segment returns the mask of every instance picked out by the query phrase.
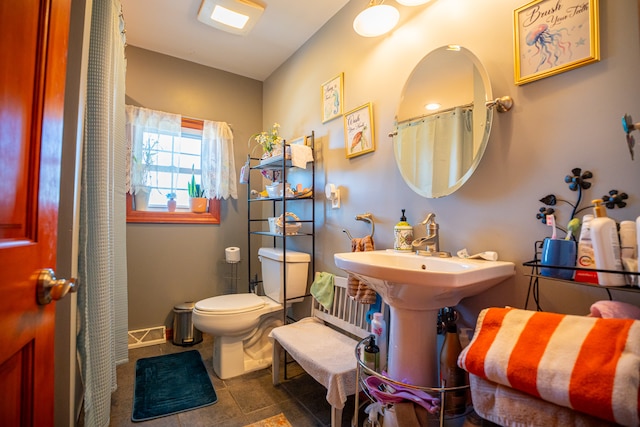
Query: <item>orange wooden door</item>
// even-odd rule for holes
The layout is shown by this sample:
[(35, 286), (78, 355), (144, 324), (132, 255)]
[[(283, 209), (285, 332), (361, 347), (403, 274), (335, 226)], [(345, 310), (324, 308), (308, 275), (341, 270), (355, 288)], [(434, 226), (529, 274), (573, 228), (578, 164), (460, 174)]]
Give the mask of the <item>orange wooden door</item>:
[(53, 426), (53, 356), (55, 316), (55, 303), (41, 305), (37, 302), (35, 272), (41, 268), (55, 268), (56, 253), (57, 219), (66, 63), (70, 0), (2, 0), (0, 6), (0, 148), (0, 299), (0, 426)]

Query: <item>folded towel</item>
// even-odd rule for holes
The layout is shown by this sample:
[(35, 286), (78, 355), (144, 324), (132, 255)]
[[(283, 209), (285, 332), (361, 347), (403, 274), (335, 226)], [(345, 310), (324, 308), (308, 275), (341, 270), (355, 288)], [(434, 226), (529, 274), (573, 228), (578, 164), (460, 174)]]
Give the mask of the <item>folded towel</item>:
[(330, 310), (334, 299), (334, 282), (335, 276), (332, 274), (324, 272), (317, 272), (315, 276), (314, 281), (311, 286), (310, 291), (315, 298), (325, 309)]
[[(376, 292), (368, 287), (366, 284), (353, 275), (349, 274), (348, 279), (347, 295), (359, 302), (363, 304), (374, 304), (376, 301)], [(352, 252), (373, 251), (374, 249), (374, 244), (372, 236), (369, 235), (362, 238), (356, 238), (352, 239)]]
[(627, 303), (616, 301), (603, 300), (595, 302), (590, 308), (590, 317), (611, 318), (623, 318), (640, 320), (640, 309), (636, 306)]
[(599, 418), (536, 398), (518, 390), (486, 380), (470, 373), (469, 379), (474, 411), (481, 417), (498, 425), (508, 427), (566, 427), (570, 426), (577, 427), (616, 427), (616, 423), (605, 421)]
[(291, 161), (293, 166), (301, 168), (306, 168), (306, 164), (313, 161), (313, 153), (311, 147), (305, 145), (299, 144), (290, 144), (291, 152)]
[(477, 376), (527, 393), (547, 401), (627, 426), (640, 426), (639, 403), (640, 379), (640, 322), (629, 319), (607, 319), (510, 309), (490, 308), (480, 312), (473, 340), (462, 352), (458, 360), (460, 367)]

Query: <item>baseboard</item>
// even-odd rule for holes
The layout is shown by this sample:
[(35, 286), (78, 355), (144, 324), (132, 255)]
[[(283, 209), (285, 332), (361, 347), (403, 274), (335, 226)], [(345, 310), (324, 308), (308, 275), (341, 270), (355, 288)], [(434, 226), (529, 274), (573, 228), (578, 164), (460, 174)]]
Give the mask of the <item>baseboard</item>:
[(166, 342), (166, 326), (159, 326), (158, 327), (154, 327), (136, 330), (128, 331), (128, 347), (129, 349), (161, 344)]

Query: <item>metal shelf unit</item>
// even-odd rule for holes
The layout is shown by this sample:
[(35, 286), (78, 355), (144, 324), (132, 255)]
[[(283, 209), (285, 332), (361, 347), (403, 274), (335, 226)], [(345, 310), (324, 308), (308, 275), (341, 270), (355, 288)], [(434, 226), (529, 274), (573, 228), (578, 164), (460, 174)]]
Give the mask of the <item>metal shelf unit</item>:
[[(315, 206), (314, 202), (315, 194), (315, 161), (308, 162), (306, 169), (296, 168), (284, 154), (281, 159), (269, 162), (262, 161), (249, 155), (248, 194), (248, 247), (249, 257), (256, 255), (258, 249), (262, 244), (257, 245), (252, 241), (255, 236), (272, 237), (271, 247), (282, 247), (286, 272), (286, 253), (291, 239), (305, 239), (308, 241), (300, 243), (310, 249), (309, 276), (312, 280), (315, 269)], [(252, 181), (254, 186), (262, 185), (261, 171), (279, 171), (281, 175), (281, 182), (287, 183), (287, 178), (293, 168), (310, 174), (311, 182), (311, 197), (277, 197), (265, 197), (251, 198)], [(295, 213), (296, 209), (306, 209), (306, 214), (297, 220), (289, 220), (285, 215), (284, 219), (283, 228), (289, 223), (301, 223), (302, 227), (296, 235), (289, 235), (269, 232), (263, 230), (268, 229), (268, 216), (274, 217), (291, 211)], [(251, 261), (248, 265), (249, 288), (263, 282), (253, 270)], [(314, 152), (315, 134), (312, 130), (310, 135), (306, 136), (306, 143)], [(285, 302), (295, 298), (287, 298), (287, 274), (283, 276), (283, 293)], [(260, 206), (260, 213), (252, 216), (252, 207), (255, 203)], [(282, 322), (287, 323), (287, 311), (285, 308)], [(265, 215), (264, 211), (270, 209), (271, 215)], [(285, 151), (289, 144), (284, 141)], [(265, 204), (269, 207), (265, 210)], [(259, 184), (256, 184), (256, 177)]]
[(540, 279), (559, 282), (566, 284), (571, 284), (579, 286), (601, 289), (606, 291), (610, 300), (613, 299), (610, 291), (633, 292), (635, 293), (640, 292), (640, 287), (632, 286), (628, 285), (624, 286), (603, 286), (598, 284), (582, 282), (573, 280), (567, 280), (544, 276), (540, 272), (541, 267), (580, 271), (600, 272), (617, 274), (621, 274), (629, 276), (638, 276), (640, 282), (640, 272), (634, 272), (613, 270), (595, 269), (587, 269), (579, 267), (572, 267), (548, 265), (542, 265), (540, 259), (543, 241), (535, 241), (534, 259), (523, 263), (524, 267), (531, 267), (530, 273), (525, 275), (530, 278), (527, 295), (524, 306), (524, 310), (528, 308), (529, 300), (532, 294), (538, 310), (541, 310), (539, 303), (539, 291)]

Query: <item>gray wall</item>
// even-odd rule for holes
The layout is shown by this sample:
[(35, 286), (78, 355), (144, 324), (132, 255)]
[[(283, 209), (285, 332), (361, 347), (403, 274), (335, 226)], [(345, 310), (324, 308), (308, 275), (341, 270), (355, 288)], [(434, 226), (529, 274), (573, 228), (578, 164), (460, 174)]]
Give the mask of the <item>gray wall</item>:
[[(171, 327), (173, 305), (187, 301), (195, 301), (211, 296), (224, 294), (229, 285), (230, 266), (224, 262), (224, 248), (231, 246), (240, 246), (243, 258), (238, 267), (238, 281), (240, 290), (247, 290), (247, 265), (244, 256), (247, 252), (247, 215), (246, 186), (238, 185), (238, 200), (229, 199), (221, 201), (221, 225), (167, 224), (127, 224), (127, 248), (129, 303), (129, 330), (165, 325)], [(187, 117), (228, 122), (234, 131), (235, 159), (238, 170), (245, 160), (248, 152), (247, 141), (252, 134), (262, 129), (262, 82), (221, 71), (152, 52), (129, 45), (125, 51), (128, 59), (126, 82), (127, 103), (152, 109), (181, 114)]]
[[(401, 12), (401, 22), (394, 32), (378, 38), (362, 38), (352, 30), (352, 21), (366, 4), (353, 0), (264, 83), (264, 128), (277, 120), (284, 135), (295, 135), (315, 130), (319, 147), (319, 183), (330, 182), (341, 187), (342, 208), (334, 211), (326, 200), (318, 199), (319, 228), (316, 252), (316, 270), (344, 274), (333, 263), (333, 254), (351, 249), (342, 229), (347, 227), (355, 237), (367, 233), (367, 224), (354, 221), (355, 214), (372, 211), (376, 222), (375, 242), (378, 249), (393, 247), (393, 227), (405, 207), (410, 224), (417, 224), (430, 212), (436, 212), (441, 231), (440, 248), (454, 252), (465, 247), (472, 253), (495, 249), (501, 258), (516, 263), (518, 275), (479, 296), (464, 300), (460, 306), (466, 323), (473, 325), (478, 311), (487, 306), (523, 306), (529, 280), (522, 262), (532, 259), (534, 242), (550, 235), (550, 229), (534, 218), (542, 204), (538, 200), (551, 192), (571, 201), (576, 199), (562, 179), (576, 166), (594, 172), (593, 187), (584, 194), (586, 203), (615, 189), (629, 193), (628, 207), (609, 212), (616, 220), (635, 219), (640, 213), (640, 165), (630, 159), (620, 121), (625, 112), (640, 120), (640, 58), (638, 1), (600, 1), (601, 61), (519, 87), (513, 80), (513, 10), (527, 3), (520, 0), (437, 0), (413, 9), (393, 3)], [(516, 107), (508, 114), (495, 114), (490, 142), (481, 164), (469, 181), (453, 195), (438, 199), (425, 199), (412, 192), (400, 176), (393, 159), (392, 140), (386, 136), (391, 131), (402, 88), (415, 65), (429, 52), (446, 44), (460, 44), (475, 53), (490, 74), (494, 96), (511, 95)], [(320, 84), (344, 71), (345, 112), (370, 101), (373, 105), (376, 152), (351, 159), (345, 159), (343, 121), (339, 118), (322, 124), (319, 94)], [(546, 311), (586, 314), (592, 302), (607, 298), (606, 292), (546, 280), (541, 289), (541, 304)], [(557, 206), (559, 224), (565, 225), (571, 212), (566, 204)], [(614, 293), (614, 298), (638, 303), (638, 294)], [(425, 230), (416, 227), (416, 237), (424, 236)]]
[[(348, 228), (355, 237), (367, 233), (367, 224), (354, 221), (355, 214), (372, 211), (376, 222), (376, 247), (392, 248), (394, 226), (403, 207), (411, 224), (415, 224), (434, 211), (441, 228), (441, 249), (454, 252), (465, 247), (472, 253), (491, 249), (517, 265), (517, 276), (480, 295), (460, 303), (464, 324), (473, 325), (478, 311), (486, 306), (523, 306), (529, 281), (522, 263), (533, 258), (533, 243), (550, 235), (550, 230), (535, 219), (542, 197), (550, 193), (569, 200), (576, 200), (562, 180), (575, 166), (594, 172), (593, 187), (584, 194), (586, 202), (616, 188), (629, 194), (628, 208), (608, 212), (617, 220), (634, 219), (640, 215), (640, 167), (629, 156), (619, 118), (627, 112), (640, 119), (640, 86), (636, 85), (640, 69), (640, 38), (638, 26), (638, 3), (632, 0), (600, 1), (601, 61), (522, 86), (513, 84), (513, 10), (525, 4), (520, 0), (435, 0), (424, 6), (411, 8), (395, 4), (401, 11), (401, 23), (391, 34), (377, 38), (361, 38), (352, 29), (352, 20), (364, 6), (361, 1), (351, 1), (305, 45), (263, 83), (251, 80), (128, 46), (127, 94), (130, 101), (148, 107), (205, 119), (229, 121), (234, 126), (237, 168), (245, 162), (249, 135), (279, 122), (282, 136), (289, 139), (315, 131), (317, 148), (316, 215), (318, 222), (316, 242), (316, 270), (345, 275), (333, 263), (333, 254), (351, 249), (342, 228)], [(435, 48), (452, 43), (464, 45), (480, 59), (490, 75), (494, 96), (511, 95), (516, 102), (512, 112), (495, 116), (489, 146), (474, 176), (455, 194), (439, 199), (425, 199), (412, 192), (398, 173), (388, 137), (404, 83), (419, 60)], [(221, 226), (169, 225), (128, 225), (129, 313), (130, 329), (169, 324), (173, 304), (223, 293), (224, 285), (224, 247), (240, 246), (243, 251), (239, 283), (246, 285), (246, 186), (239, 185), (239, 201), (223, 201)], [(372, 101), (377, 151), (351, 159), (345, 159), (343, 123), (341, 117), (322, 124), (320, 106), (320, 84), (344, 71), (345, 112)], [(594, 301), (607, 298), (606, 291), (547, 281), (541, 285), (542, 309), (584, 315)], [(322, 195), (325, 181), (341, 186), (343, 207), (334, 211)], [(640, 295), (614, 292), (614, 298), (640, 304)], [(569, 214), (568, 205), (557, 206), (559, 223), (566, 224)], [(424, 236), (424, 229), (415, 227), (416, 237)]]

